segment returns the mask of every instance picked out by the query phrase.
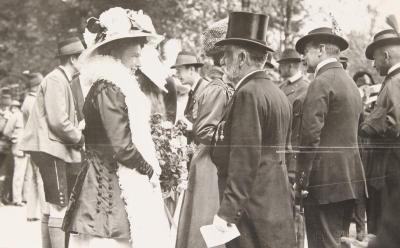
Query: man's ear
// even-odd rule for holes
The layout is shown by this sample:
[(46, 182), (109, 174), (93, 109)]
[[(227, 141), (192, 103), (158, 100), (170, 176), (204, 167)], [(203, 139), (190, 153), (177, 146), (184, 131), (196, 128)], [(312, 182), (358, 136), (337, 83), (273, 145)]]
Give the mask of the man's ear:
[(389, 60), (390, 58), (390, 54), (386, 49), (384, 52), (384, 56), (385, 60)]
[(247, 55), (245, 51), (241, 50), (238, 54), (238, 58), (239, 66), (242, 67), (246, 62), (247, 57), (246, 59), (246, 57)]
[(324, 44), (320, 44), (319, 47), (319, 56), (320, 56), (324, 53), (325, 49), (325, 45)]

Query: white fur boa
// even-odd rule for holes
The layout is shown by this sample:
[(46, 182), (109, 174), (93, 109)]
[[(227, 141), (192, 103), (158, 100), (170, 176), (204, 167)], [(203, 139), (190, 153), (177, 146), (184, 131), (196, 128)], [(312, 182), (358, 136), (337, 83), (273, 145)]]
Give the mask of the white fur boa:
[[(125, 202), (127, 215), (130, 223), (131, 243), (133, 248), (151, 248), (170, 247), (171, 241), (170, 237), (168, 220), (166, 216), (160, 186), (154, 189), (147, 176), (139, 174), (136, 170), (120, 165), (117, 172), (121, 189), (121, 196)], [(140, 89), (137, 81), (127, 68), (118, 61), (108, 56), (95, 56), (85, 62), (80, 70), (81, 75), (80, 78), (84, 87), (89, 87), (96, 81), (100, 79), (109, 81), (121, 89), (121, 91), (125, 96), (125, 101), (128, 108), (128, 114), (133, 143), (146, 161), (151, 165), (156, 173), (160, 174), (161, 170), (156, 155), (155, 147), (151, 136), (149, 119), (150, 121), (151, 106), (150, 102)]]

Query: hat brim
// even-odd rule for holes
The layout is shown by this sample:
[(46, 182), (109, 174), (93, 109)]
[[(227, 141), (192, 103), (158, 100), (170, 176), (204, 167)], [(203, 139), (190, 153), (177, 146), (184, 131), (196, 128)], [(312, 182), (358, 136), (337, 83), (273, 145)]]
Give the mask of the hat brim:
[(59, 59), (59, 58), (68, 56), (77, 55), (81, 54), (84, 50), (80, 51), (79, 51), (63, 54), (58, 54), (54, 57), (58, 59)]
[(329, 42), (327, 43), (335, 44), (339, 47), (340, 51), (342, 51), (346, 50), (349, 46), (348, 42), (343, 38), (337, 35), (325, 33), (317, 33), (313, 34), (310, 34), (303, 37), (298, 40), (295, 46), (297, 52), (304, 55), (304, 51), (305, 47), (309, 42), (314, 41)]
[(270, 47), (265, 44), (261, 43), (261, 42), (249, 39), (237, 38), (226, 38), (228, 39), (224, 39), (215, 43), (215, 46), (233, 45), (237, 44), (242, 45), (250, 45), (254, 47), (259, 48), (263, 50), (265, 49), (265, 53), (270, 52), (274, 52), (274, 50)]
[(291, 62), (298, 62), (298, 63), (302, 62), (302, 59), (300, 58), (284, 58), (276, 61), (278, 62), (276, 63)]
[(176, 64), (170, 67), (172, 69), (174, 69), (181, 66), (188, 66), (201, 67), (205, 64), (202, 63), (184, 63), (180, 64)]
[(98, 49), (106, 44), (110, 43), (114, 41), (125, 39), (129, 39), (146, 38), (148, 43), (149, 42), (156, 42), (160, 41), (161, 42), (163, 38), (163, 36), (155, 34), (139, 31), (135, 32), (130, 33), (132, 34), (118, 35), (114, 36), (111, 38), (107, 39), (92, 46), (83, 51), (80, 57), (80, 60), (83, 61), (88, 59), (93, 56), (97, 55), (97, 53)]
[(373, 54), (376, 49), (383, 46), (390, 45), (400, 45), (400, 37), (390, 37), (392, 38), (387, 38), (375, 41), (368, 45), (365, 52), (366, 58), (370, 60), (373, 60)]

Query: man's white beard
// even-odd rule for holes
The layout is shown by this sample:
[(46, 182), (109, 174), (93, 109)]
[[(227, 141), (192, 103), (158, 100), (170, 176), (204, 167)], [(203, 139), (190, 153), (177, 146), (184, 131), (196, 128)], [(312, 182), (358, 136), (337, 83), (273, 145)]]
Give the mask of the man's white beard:
[(229, 66), (225, 66), (224, 69), (226, 75), (229, 81), (230, 81), (236, 84), (240, 79), (240, 70), (237, 65), (236, 63), (232, 63), (232, 65), (228, 67)]

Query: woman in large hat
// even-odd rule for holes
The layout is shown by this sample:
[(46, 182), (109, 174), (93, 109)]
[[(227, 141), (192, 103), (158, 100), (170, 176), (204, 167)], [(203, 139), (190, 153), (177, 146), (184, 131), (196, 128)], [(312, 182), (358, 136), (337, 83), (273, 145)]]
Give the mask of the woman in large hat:
[(219, 206), (219, 199), (217, 170), (209, 155), (211, 142), (216, 127), (234, 91), (233, 87), (229, 85), (222, 69), (220, 65), (220, 61), (223, 55), (223, 48), (215, 46), (215, 43), (225, 38), (228, 21), (226, 18), (213, 24), (202, 34), (203, 48), (205, 55), (213, 59), (214, 65), (207, 76), (210, 82), (205, 87), (198, 95), (195, 100), (194, 114), (193, 131), (195, 141), (198, 145), (195, 153), (191, 161), (188, 182), (188, 187), (186, 191), (179, 222), (176, 248), (187, 248), (185, 247), (200, 248), (207, 247), (199, 231), (200, 227), (212, 223), (213, 217), (217, 211)]
[[(90, 86), (83, 110), (86, 124), (84, 131), (87, 151), (83, 168), (78, 178), (64, 222), (64, 229), (71, 234), (70, 247), (124, 247), (147, 248), (170, 247), (168, 219), (166, 217), (158, 178), (161, 172), (151, 135), (149, 122), (151, 105), (139, 86), (134, 74), (140, 63), (142, 46), (157, 37), (149, 17), (140, 12), (119, 8), (113, 8), (102, 13), (98, 19), (91, 18), (88, 22), (87, 32), (85, 36), (89, 48), (81, 57), (81, 83)], [(90, 45), (90, 36), (94, 42)]]

